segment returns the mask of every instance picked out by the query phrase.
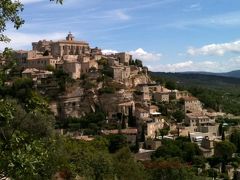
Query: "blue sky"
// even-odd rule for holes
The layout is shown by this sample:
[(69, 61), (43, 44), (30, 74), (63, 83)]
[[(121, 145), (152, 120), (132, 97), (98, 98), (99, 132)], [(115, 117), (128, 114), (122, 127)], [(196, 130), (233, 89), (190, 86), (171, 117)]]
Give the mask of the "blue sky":
[(169, 71), (173, 72), (184, 71), (204, 71), (221, 72), (240, 69), (240, 0), (87, 0), (65, 0), (63, 5), (57, 5), (46, 0), (20, 0), (26, 5), (22, 15), (26, 22), (21, 29), (15, 31), (10, 23), (7, 33), (12, 40), (10, 44), (0, 44), (1, 51), (5, 46), (9, 46), (15, 49), (31, 49), (31, 41), (37, 41), (41, 39), (55, 40), (64, 38), (69, 31), (73, 33), (76, 39), (88, 41), (92, 47), (100, 47), (106, 53), (120, 51), (126, 51), (131, 53), (136, 58), (142, 59), (149, 68), (154, 71)]

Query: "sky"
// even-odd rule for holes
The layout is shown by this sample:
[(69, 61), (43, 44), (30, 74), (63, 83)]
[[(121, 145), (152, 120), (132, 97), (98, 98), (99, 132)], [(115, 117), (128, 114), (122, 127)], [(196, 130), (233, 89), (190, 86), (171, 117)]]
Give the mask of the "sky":
[(64, 39), (69, 32), (72, 32), (76, 39), (89, 42), (91, 47), (98, 47), (102, 49), (104, 53), (119, 52), (128, 52), (132, 54), (134, 58), (141, 59), (146, 66), (153, 71), (173, 72), (190, 71), (200, 71), (223, 72), (240, 69), (240, 0), (64, 0), (64, 5), (58, 5), (48, 0), (20, 0), (24, 5), (24, 10), (21, 14), (26, 23), (19, 30), (15, 30), (10, 23), (5, 33), (13, 40), (8, 44), (0, 42), (0, 50), (7, 46), (16, 49), (31, 49), (31, 42), (44, 39), (49, 40), (57, 40)]

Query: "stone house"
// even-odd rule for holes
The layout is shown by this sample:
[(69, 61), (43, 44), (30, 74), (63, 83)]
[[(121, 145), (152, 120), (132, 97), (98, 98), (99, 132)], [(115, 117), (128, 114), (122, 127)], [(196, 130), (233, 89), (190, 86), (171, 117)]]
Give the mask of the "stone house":
[(121, 82), (125, 80), (130, 77), (130, 67), (128, 66), (111, 66), (111, 68), (113, 72), (113, 78), (115, 81), (119, 81)]
[(81, 64), (78, 62), (71, 62), (65, 61), (61, 64), (57, 64), (57, 69), (61, 69), (65, 72), (69, 74), (69, 76), (73, 79), (79, 79), (81, 75)]
[(125, 52), (120, 52), (122, 53), (117, 53), (115, 54), (116, 56), (119, 60), (119, 62), (125, 65), (129, 65), (129, 63), (132, 59), (132, 55), (129, 54)]
[(187, 91), (172, 90), (171, 93), (171, 97), (174, 99), (178, 100), (182, 98), (186, 98), (190, 96), (190, 93)]
[(53, 72), (44, 70), (40, 70), (33, 68), (29, 68), (25, 69), (22, 73), (22, 77), (25, 77), (33, 79), (33, 80), (39, 82), (37, 83), (41, 83), (41, 79), (51, 77), (53, 74)]
[(150, 101), (151, 99), (150, 93), (148, 85), (138, 85), (136, 89), (138, 89), (136, 90), (142, 93), (141, 97), (142, 96), (141, 98), (143, 98), (140, 100), (145, 101)]
[(185, 112), (192, 112), (192, 113), (196, 112), (198, 113), (203, 111), (202, 106), (202, 104), (197, 98), (193, 97), (187, 97), (183, 98), (184, 100), (184, 106)]
[(202, 152), (204, 157), (208, 158), (209, 157), (213, 156), (214, 154), (214, 148), (215, 142), (214, 144), (214, 139), (210, 138), (207, 136), (205, 136), (202, 140), (201, 144), (200, 149)]
[(48, 55), (50, 56), (44, 56), (40, 54), (36, 51), (30, 51), (26, 52), (18, 51), (16, 53), (17, 63), (20, 67), (29, 68), (45, 69), (49, 66), (55, 67), (55, 65), (61, 60), (58, 58), (53, 58), (55, 57)]
[(216, 123), (215, 120), (210, 118), (204, 114), (191, 113), (187, 113), (185, 117), (185, 119), (184, 123), (188, 126), (189, 126), (189, 131), (192, 132), (197, 132), (208, 133), (209, 135), (216, 136), (218, 135), (218, 130), (219, 124)]
[(156, 119), (152, 119), (146, 122), (145, 125), (145, 134), (147, 138), (155, 138), (158, 132), (158, 130), (163, 128), (164, 126), (164, 120), (162, 119), (154, 118)]
[(169, 102), (169, 93), (167, 92), (155, 92), (154, 94), (153, 92), (153, 97), (155, 101), (160, 102)]
[(81, 73), (85, 73), (90, 72), (91, 69), (93, 69), (97, 70), (98, 69), (98, 65), (97, 61), (93, 60), (91, 60), (87, 62), (82, 62), (81, 65)]
[(146, 120), (144, 119), (149, 119), (150, 115), (148, 110), (141, 107), (136, 107), (135, 114), (136, 118), (139, 119)]

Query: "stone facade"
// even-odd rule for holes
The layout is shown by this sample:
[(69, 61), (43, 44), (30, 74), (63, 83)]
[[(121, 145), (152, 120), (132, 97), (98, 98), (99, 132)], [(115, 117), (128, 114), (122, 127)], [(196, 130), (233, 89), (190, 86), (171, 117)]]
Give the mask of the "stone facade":
[(71, 33), (69, 33), (66, 38), (66, 40), (62, 40), (54, 42), (55, 41), (47, 41), (45, 40), (37, 42), (33, 42), (32, 45), (34, 51), (44, 52), (48, 51), (53, 57), (61, 57), (65, 55), (73, 55), (90, 54), (91, 48), (90, 50), (89, 44), (83, 41), (76, 41)]
[(169, 93), (161, 92), (155, 92), (153, 95), (155, 101), (160, 102), (169, 102)]
[(116, 81), (123, 81), (130, 77), (130, 67), (126, 66), (112, 66), (111, 69), (112, 67), (113, 75), (113, 79)]
[(132, 59), (132, 55), (129, 54), (124, 52), (120, 52), (122, 53), (116, 53), (116, 57), (118, 58), (120, 63), (127, 65), (129, 65), (129, 63)]
[(190, 96), (189, 92), (188, 91), (184, 91), (172, 90), (171, 92), (171, 96), (173, 99), (177, 99), (178, 100), (182, 98), (186, 98)]
[(146, 137), (150, 138), (154, 138), (156, 137), (156, 133), (158, 133), (158, 130), (163, 128), (164, 124), (164, 120), (160, 119), (154, 119), (152, 120), (147, 122), (146, 125), (146, 132), (145, 130), (146, 134)]
[(49, 77), (53, 75), (53, 72), (50, 71), (40, 70), (33, 68), (29, 68), (25, 69), (22, 73), (22, 77), (25, 77), (33, 79), (33, 80), (39, 82), (37, 83), (41, 83), (41, 79)]
[(197, 112), (201, 112), (203, 111), (202, 106), (202, 104), (197, 98), (193, 97), (185, 97), (184, 100), (184, 106), (185, 112), (193, 112), (191, 113)]

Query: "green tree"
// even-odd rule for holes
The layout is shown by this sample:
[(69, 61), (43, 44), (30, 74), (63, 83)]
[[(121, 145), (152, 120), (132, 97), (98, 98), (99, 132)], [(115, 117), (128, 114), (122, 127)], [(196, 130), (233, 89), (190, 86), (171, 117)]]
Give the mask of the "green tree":
[(182, 150), (175, 144), (173, 140), (166, 140), (162, 141), (162, 143), (163, 145), (158, 148), (152, 155), (152, 159), (164, 158), (166, 159), (174, 157), (178, 157), (181, 158), (182, 156)]
[(184, 112), (180, 110), (176, 110), (172, 115), (177, 121), (178, 122), (180, 123), (181, 122), (184, 120), (185, 116)]
[(167, 135), (168, 135), (169, 129), (170, 128), (162, 128), (164, 129), (159, 129), (159, 134), (163, 140), (163, 138), (166, 134)]
[(230, 140), (229, 138), (230, 142), (231, 142), (236, 146), (237, 150), (237, 151), (235, 152), (240, 153), (240, 130), (236, 130), (238, 129), (234, 130), (230, 136)]
[(122, 180), (128, 179), (129, 180), (136, 180), (134, 179), (144, 180), (147, 178), (145, 173), (144, 168), (142, 164), (138, 162), (136, 162), (131, 154), (130, 150), (127, 148), (123, 148), (121, 149), (113, 155), (114, 172), (115, 172), (117, 179)]
[(168, 179), (170, 180), (174, 179), (179, 180), (184, 180), (197, 179), (197, 178), (194, 174), (193, 170), (188, 166), (182, 163), (175, 159), (172, 159), (172, 160), (165, 161), (167, 160), (159, 161), (150, 161), (144, 162), (144, 165), (148, 173), (149, 179), (152, 180), (164, 180)]
[(222, 163), (222, 171), (225, 172), (225, 167), (226, 163), (230, 160), (230, 157), (231, 159), (234, 152), (235, 154), (236, 150), (236, 146), (232, 143), (228, 141), (223, 141), (218, 143), (217, 143), (214, 148), (214, 156), (220, 158)]
[(139, 67), (143, 67), (142, 62), (141, 60), (137, 59), (136, 59), (134, 64)]
[(109, 141), (109, 151), (110, 153), (114, 153), (120, 149), (126, 146), (127, 146), (127, 140), (125, 136), (121, 134), (117, 134), (115, 135), (110, 135), (107, 137)]
[(166, 88), (170, 89), (171, 90), (177, 89), (176, 88), (176, 83), (172, 80), (167, 80), (165, 84)]

